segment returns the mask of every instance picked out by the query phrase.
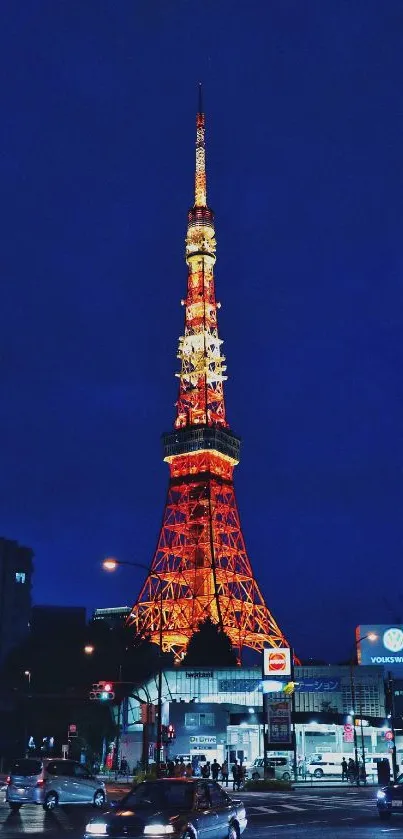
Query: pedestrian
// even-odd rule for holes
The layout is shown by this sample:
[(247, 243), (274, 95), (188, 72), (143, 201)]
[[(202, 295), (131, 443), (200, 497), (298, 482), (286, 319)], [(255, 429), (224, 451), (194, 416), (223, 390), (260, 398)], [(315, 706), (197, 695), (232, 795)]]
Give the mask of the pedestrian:
[(211, 765), (211, 773), (213, 781), (217, 781), (220, 769), (220, 766), (215, 757), (214, 760), (212, 764)]
[(357, 775), (357, 768), (355, 762), (353, 758), (349, 758), (348, 765), (348, 780), (353, 784), (356, 779)]
[(174, 760), (170, 759), (167, 762), (167, 776), (170, 777), (174, 777), (175, 771), (174, 773), (175, 767)]
[(193, 774), (193, 771), (192, 766), (190, 762), (189, 761), (186, 765), (185, 772), (186, 777), (188, 778), (192, 778)]
[(174, 770), (174, 776), (175, 778), (179, 778), (180, 776), (180, 766), (179, 759), (177, 758), (175, 759)]
[(203, 768), (202, 773), (202, 775), (203, 777), (208, 779), (209, 778), (211, 773), (211, 768), (210, 763), (211, 762), (207, 761)]
[(347, 782), (348, 778), (348, 765), (345, 757), (344, 756), (341, 763), (342, 773), (342, 781), (346, 780)]
[(183, 760), (183, 758), (180, 762), (179, 767), (179, 775), (180, 777), (184, 777), (186, 772), (186, 766)]
[(246, 775), (246, 768), (241, 761), (239, 766), (238, 769), (238, 790), (242, 788), (243, 790), (245, 781)]
[(237, 760), (235, 760), (231, 770), (232, 771), (233, 783), (233, 790), (234, 792), (236, 788), (238, 783), (239, 772)]
[(221, 773), (222, 783), (226, 785), (228, 788), (228, 763), (226, 759), (222, 764), (221, 769)]

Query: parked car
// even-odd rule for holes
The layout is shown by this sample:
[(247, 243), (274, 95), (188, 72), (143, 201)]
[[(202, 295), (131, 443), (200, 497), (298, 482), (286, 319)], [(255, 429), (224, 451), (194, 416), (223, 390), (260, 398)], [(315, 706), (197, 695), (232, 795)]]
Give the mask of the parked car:
[(113, 810), (91, 820), (85, 827), (85, 838), (112, 836), (116, 839), (143, 839), (146, 835), (158, 837), (168, 835), (174, 839), (202, 839), (214, 836), (214, 839), (238, 839), (245, 829), (247, 824), (245, 808), (242, 802), (233, 799), (215, 782), (209, 781), (165, 778), (152, 781), (145, 781), (136, 786), (119, 802), (111, 802)]
[[(267, 757), (267, 764), (269, 771), (269, 776), (282, 780), (290, 780), (292, 777), (292, 766), (287, 757), (281, 756)], [(264, 777), (264, 758), (258, 756), (247, 771), (247, 778), (254, 780), (263, 779)]]
[(68, 759), (32, 758), (24, 758), (14, 761), (6, 781), (6, 800), (12, 810), (16, 811), (24, 804), (29, 803), (42, 804), (45, 810), (51, 810), (59, 804), (91, 804), (95, 807), (100, 808), (106, 803), (106, 791), (104, 783), (97, 778), (87, 767), (79, 763)]
[(382, 820), (390, 819), (392, 812), (403, 812), (403, 774), (398, 777), (396, 783), (392, 782), (386, 786), (382, 787), (377, 794), (377, 807), (379, 815)]

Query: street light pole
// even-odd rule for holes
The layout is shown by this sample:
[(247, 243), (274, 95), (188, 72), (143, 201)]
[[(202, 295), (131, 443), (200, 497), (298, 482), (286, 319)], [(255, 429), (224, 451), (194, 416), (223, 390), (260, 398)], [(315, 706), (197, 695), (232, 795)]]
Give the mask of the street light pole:
[(392, 672), (388, 672), (388, 689), (387, 693), (388, 697), (388, 717), (390, 713), (390, 725), (393, 738), (392, 757), (393, 774), (394, 782), (396, 782), (398, 774), (398, 768), (396, 750), (396, 736), (394, 724), (395, 707), (394, 706), (394, 688), (393, 681)]
[(156, 755), (156, 766), (157, 778), (160, 774), (162, 739), (162, 661), (163, 623), (163, 589), (161, 576), (154, 570), (145, 564), (132, 561), (123, 561), (112, 558), (108, 558), (103, 561), (102, 565), (104, 569), (110, 572), (115, 570), (120, 565), (130, 566), (140, 568), (157, 577), (159, 584), (159, 600), (160, 618), (159, 641), (159, 663), (158, 667), (157, 698), (157, 732)]
[[(352, 704), (353, 730), (354, 751), (356, 771), (356, 786), (360, 785), (360, 777), (358, 754), (358, 748), (356, 726), (356, 702), (355, 685), (353, 669), (358, 646), (360, 642), (368, 638), (371, 642), (377, 640), (377, 634), (370, 632), (356, 640), (351, 654), (350, 663), (350, 681)], [(364, 785), (366, 782), (365, 757), (364, 739), (362, 719), (362, 702), (360, 701), (360, 714), (361, 736), (361, 745), (362, 757), (363, 775)], [(360, 699), (361, 701), (361, 685), (360, 687)]]
[(356, 723), (355, 704), (356, 706), (355, 697), (355, 685), (353, 673), (353, 658), (350, 662), (350, 682), (352, 702), (353, 731), (354, 749), (355, 762), (356, 770), (356, 783), (358, 787), (360, 785), (359, 774), (358, 747), (357, 740)]

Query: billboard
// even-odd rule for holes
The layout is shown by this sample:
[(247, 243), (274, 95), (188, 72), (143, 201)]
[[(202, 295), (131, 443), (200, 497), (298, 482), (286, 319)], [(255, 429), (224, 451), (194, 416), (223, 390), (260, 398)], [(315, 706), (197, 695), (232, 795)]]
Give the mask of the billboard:
[(268, 749), (278, 749), (289, 750), (293, 748), (292, 743), (291, 714), (291, 706), (290, 702), (286, 700), (270, 702), (266, 696), (267, 704), (267, 745)]
[[(364, 665), (379, 665), (391, 668), (396, 668), (403, 669), (403, 625), (393, 624), (386, 625), (361, 625), (357, 627), (356, 631), (358, 663)], [(369, 636), (376, 635), (376, 639), (371, 640)]]
[(263, 677), (286, 676), (291, 676), (291, 657), (290, 648), (286, 647), (280, 648), (265, 648), (263, 651)]

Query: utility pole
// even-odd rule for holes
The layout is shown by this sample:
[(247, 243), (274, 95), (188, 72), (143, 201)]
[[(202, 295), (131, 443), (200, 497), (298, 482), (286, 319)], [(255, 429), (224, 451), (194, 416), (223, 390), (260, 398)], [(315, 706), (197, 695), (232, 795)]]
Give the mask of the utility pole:
[(398, 768), (396, 750), (396, 737), (394, 725), (394, 688), (392, 672), (390, 670), (388, 673), (388, 681), (387, 685), (388, 691), (388, 716), (390, 713), (390, 726), (393, 737), (392, 759), (393, 773), (394, 782), (396, 782), (398, 774)]

